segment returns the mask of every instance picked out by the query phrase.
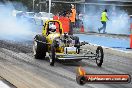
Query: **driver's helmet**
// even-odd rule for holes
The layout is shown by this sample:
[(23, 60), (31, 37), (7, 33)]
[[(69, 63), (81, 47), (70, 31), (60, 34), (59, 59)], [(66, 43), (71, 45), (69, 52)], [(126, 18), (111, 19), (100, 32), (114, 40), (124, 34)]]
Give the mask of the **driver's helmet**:
[(52, 24), (49, 26), (49, 30), (52, 32), (55, 32), (56, 30), (56, 25)]

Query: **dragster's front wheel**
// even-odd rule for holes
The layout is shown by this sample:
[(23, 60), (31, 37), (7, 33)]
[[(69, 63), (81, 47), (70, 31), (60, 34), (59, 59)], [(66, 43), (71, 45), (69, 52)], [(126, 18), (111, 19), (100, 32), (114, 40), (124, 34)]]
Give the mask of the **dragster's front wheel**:
[(54, 45), (51, 45), (50, 56), (50, 65), (53, 66), (54, 66), (55, 60), (55, 49)]
[(96, 58), (96, 62), (97, 66), (101, 67), (103, 62), (104, 55), (103, 48), (100, 46), (98, 46), (96, 52), (97, 57)]

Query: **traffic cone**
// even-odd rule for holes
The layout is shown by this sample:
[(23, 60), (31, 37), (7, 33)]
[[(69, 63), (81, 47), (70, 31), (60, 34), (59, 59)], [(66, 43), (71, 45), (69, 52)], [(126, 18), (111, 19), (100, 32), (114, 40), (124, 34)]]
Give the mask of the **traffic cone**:
[(84, 32), (84, 27), (82, 23), (80, 30), (80, 32)]
[(130, 49), (132, 49), (132, 24), (131, 22), (130, 29)]
[(130, 34), (130, 49), (132, 49), (132, 34)]

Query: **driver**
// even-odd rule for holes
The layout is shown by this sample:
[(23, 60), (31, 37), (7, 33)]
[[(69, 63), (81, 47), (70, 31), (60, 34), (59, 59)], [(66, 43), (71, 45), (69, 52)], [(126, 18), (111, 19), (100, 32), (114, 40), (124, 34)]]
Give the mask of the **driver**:
[(49, 26), (49, 33), (55, 33), (56, 31), (56, 25), (52, 24)]

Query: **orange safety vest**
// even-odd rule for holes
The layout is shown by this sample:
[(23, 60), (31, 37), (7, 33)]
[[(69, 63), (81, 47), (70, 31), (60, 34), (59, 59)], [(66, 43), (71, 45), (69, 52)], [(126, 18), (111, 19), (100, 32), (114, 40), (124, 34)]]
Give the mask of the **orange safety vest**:
[(76, 14), (76, 10), (75, 9), (71, 9), (72, 13), (72, 14), (69, 18), (71, 22), (75, 22)]

